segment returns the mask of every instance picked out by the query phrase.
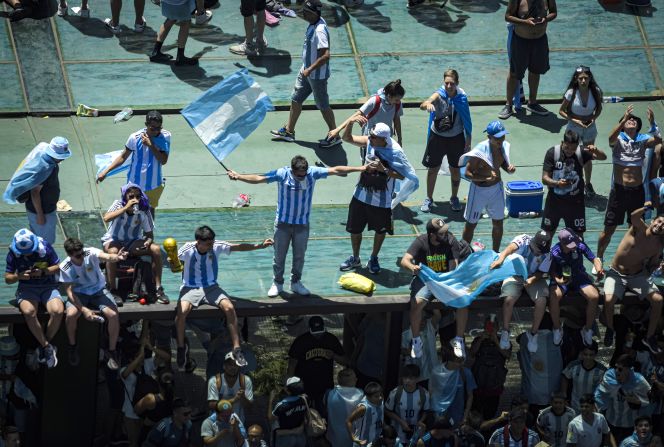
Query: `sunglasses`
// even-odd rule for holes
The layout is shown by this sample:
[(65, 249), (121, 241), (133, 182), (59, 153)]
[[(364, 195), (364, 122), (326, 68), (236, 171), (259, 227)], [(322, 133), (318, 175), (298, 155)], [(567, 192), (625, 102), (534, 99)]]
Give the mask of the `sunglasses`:
[(74, 253), (69, 256), (73, 258), (79, 259), (83, 257), (83, 252), (77, 252), (79, 253)]
[(589, 74), (590, 72), (590, 68), (586, 66), (581, 66), (583, 65), (579, 66), (575, 69), (576, 74), (577, 73), (585, 73)]

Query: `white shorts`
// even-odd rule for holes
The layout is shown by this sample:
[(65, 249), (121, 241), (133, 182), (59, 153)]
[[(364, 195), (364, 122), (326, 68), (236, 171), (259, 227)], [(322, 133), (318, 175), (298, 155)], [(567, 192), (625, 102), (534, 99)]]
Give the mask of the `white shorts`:
[(468, 198), (464, 213), (464, 219), (469, 223), (474, 224), (479, 221), (486, 206), (489, 216), (494, 220), (503, 220), (505, 215), (505, 198), (503, 188), (503, 183), (500, 182), (494, 185), (485, 187), (471, 183), (468, 194)]

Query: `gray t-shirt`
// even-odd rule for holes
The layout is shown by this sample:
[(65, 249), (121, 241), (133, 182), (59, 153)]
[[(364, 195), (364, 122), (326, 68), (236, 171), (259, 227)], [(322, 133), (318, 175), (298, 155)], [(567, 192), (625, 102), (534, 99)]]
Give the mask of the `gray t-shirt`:
[[(439, 97), (432, 103), (435, 109), (434, 116), (434, 120), (431, 124), (431, 131), (437, 135), (444, 137), (454, 137), (464, 132), (463, 124), (460, 115), (454, 111), (454, 106), (451, 100)], [(446, 116), (451, 116), (453, 119), (453, 124), (449, 130), (442, 132), (436, 130), (436, 121)]]
[(368, 135), (369, 130), (377, 123), (383, 123), (389, 126), (394, 135), (393, 123), (395, 116), (403, 116), (403, 109), (400, 105), (398, 111), (396, 111), (397, 106), (394, 104), (389, 104), (383, 95), (381, 96), (381, 100), (377, 110), (375, 110), (376, 108), (377, 95), (373, 95), (359, 109), (365, 117), (373, 113), (367, 124), (363, 129), (363, 135)]

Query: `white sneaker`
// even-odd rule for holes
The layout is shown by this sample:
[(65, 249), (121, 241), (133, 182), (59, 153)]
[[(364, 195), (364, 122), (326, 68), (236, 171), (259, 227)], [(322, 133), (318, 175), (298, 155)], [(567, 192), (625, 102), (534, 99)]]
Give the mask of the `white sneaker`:
[(428, 198), (425, 198), (420, 208), (421, 211), (427, 213), (431, 212), (431, 207), (436, 205), (432, 199), (427, 197)]
[(509, 331), (505, 330), (503, 330), (500, 337), (499, 346), (501, 350), (505, 350), (509, 349), (511, 344), (510, 341), (510, 335)]
[(411, 346), (410, 356), (415, 359), (420, 358), (422, 357), (423, 353), (423, 343), (420, 337), (416, 337), (412, 339)]
[(202, 25), (207, 24), (205, 23), (209, 22), (213, 15), (211, 11), (207, 10), (202, 14), (198, 15), (195, 16), (195, 24), (199, 26)]
[[(593, 266), (591, 271), (593, 275), (597, 275), (598, 272), (597, 271), (594, 265), (594, 264), (593, 262)], [(600, 259), (600, 264), (601, 262), (603, 266), (603, 262), (601, 258)]]
[(593, 341), (593, 333), (592, 329), (582, 329), (581, 332), (583, 342), (585, 346), (591, 346)]
[(306, 296), (310, 295), (310, 292), (300, 281), (292, 283), (291, 284), (291, 292), (298, 295), (302, 296)]
[(563, 333), (562, 329), (553, 329), (553, 344), (557, 346), (558, 346), (562, 343)]
[(452, 345), (454, 355), (459, 358), (466, 358), (465, 344), (463, 338), (457, 336), (450, 341), (451, 347)]
[(273, 282), (271, 286), (268, 291), (267, 296), (273, 298), (279, 296), (283, 291), (283, 284), (278, 284)]
[(106, 18), (104, 21), (105, 26), (107, 27), (112, 34), (116, 35), (121, 33), (121, 29), (119, 25), (119, 24), (114, 25), (111, 18)]
[(66, 3), (63, 5), (58, 5), (57, 15), (60, 17), (64, 17), (68, 15), (68, 7)]
[(530, 353), (536, 353), (538, 348), (538, 334), (532, 334), (530, 330), (529, 329), (526, 333), (527, 338), (528, 342), (527, 344), (527, 348)]

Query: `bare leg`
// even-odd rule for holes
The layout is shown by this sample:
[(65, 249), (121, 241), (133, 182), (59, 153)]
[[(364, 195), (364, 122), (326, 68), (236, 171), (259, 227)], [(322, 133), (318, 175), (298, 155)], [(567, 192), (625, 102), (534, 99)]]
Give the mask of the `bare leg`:
[(515, 304), (519, 297), (506, 296), (502, 307), (503, 326), (503, 330), (504, 330), (509, 332), (509, 327), (513, 314), (513, 309)]
[(462, 239), (469, 243), (469, 245), (472, 241), (472, 240), (477, 223), (472, 223), (466, 222), (464, 228), (462, 235)]
[(595, 287), (590, 285), (581, 289), (581, 294), (585, 297), (587, 302), (586, 309), (586, 321), (584, 329), (588, 330), (592, 329), (593, 325), (597, 312), (599, 297), (599, 293)]
[(427, 173), (427, 197), (433, 200), (433, 196), (439, 170), (440, 166), (428, 168)]
[(616, 229), (616, 226), (605, 226), (603, 231), (600, 234), (598, 240), (598, 246), (596, 255), (601, 259), (603, 259), (605, 251), (609, 244), (612, 236)]
[(233, 348), (240, 348), (240, 343), (239, 332), (237, 318), (234, 307), (232, 303), (229, 299), (224, 299), (219, 302), (219, 307), (224, 313), (226, 317), (227, 325), (233, 346)]
[(322, 113), (323, 118), (327, 125), (330, 131), (336, 128), (336, 125), (334, 113), (333, 109), (329, 106), (328, 108), (321, 110), (321, 115)]
[(531, 333), (535, 335), (538, 331), (546, 310), (546, 305), (547, 301), (545, 297), (539, 297), (535, 302), (535, 306), (532, 324), (531, 327)]
[(112, 25), (117, 26), (119, 25), (119, 20), (120, 14), (122, 7), (122, 0), (110, 0), (111, 14), (112, 21)]
[(529, 95), (529, 103), (532, 104), (537, 103), (537, 98), (538, 88), (540, 80), (540, 75), (533, 73), (529, 71), (528, 75)]
[[(372, 252), (371, 256), (378, 256), (378, 254), (383, 243), (385, 239), (386, 235), (385, 233), (379, 234), (381, 233), (376, 232), (374, 236)], [(359, 246), (358, 248), (358, 254), (359, 252)]]
[(588, 161), (584, 166), (584, 172), (585, 182), (586, 184), (591, 183), (592, 169), (592, 161)]
[(172, 27), (176, 22), (175, 20), (165, 20), (163, 24), (161, 25), (157, 35), (157, 42), (163, 43), (168, 35)]
[(503, 220), (497, 220), (493, 219), (492, 222), (492, 235), (493, 251), (498, 252), (500, 251), (500, 246), (503, 234)]
[(661, 294), (657, 293), (653, 293), (648, 296), (648, 300), (650, 301), (651, 307), (650, 315), (647, 332), (647, 337), (652, 337), (655, 333), (662, 314), (663, 298)]
[(58, 298), (49, 300), (46, 305), (46, 309), (49, 314), (49, 320), (47, 324), (46, 336), (49, 341), (53, 338), (59, 329), (63, 318), (64, 310), (64, 306), (63, 302)]
[(27, 300), (23, 300), (19, 305), (20, 310), (23, 315), (29, 330), (35, 338), (41, 347), (45, 347), (48, 344), (44, 335), (42, 327), (37, 318), (37, 310), (34, 304)]
[(605, 316), (607, 329), (614, 330), (613, 317), (614, 319), (615, 296), (612, 294), (606, 294), (603, 306), (603, 311)]
[(351, 240), (353, 255), (355, 258), (359, 257), (362, 240), (362, 233), (359, 233), (355, 234), (351, 234)]
[(292, 101), (291, 104), (288, 121), (285, 127), (288, 132), (294, 132), (297, 122), (302, 111), (302, 104)]
[(451, 176), (451, 189), (452, 193), (451, 196), (454, 197), (458, 197), (458, 191), (459, 189), (461, 176), (460, 175), (460, 168), (455, 168), (450, 166), (449, 169)]
[(178, 23), (179, 29), (177, 46), (178, 44), (178, 49), (184, 49), (188, 38), (191, 21), (183, 21)]
[(506, 103), (511, 106), (513, 105), (513, 98), (515, 94), (518, 84), (519, 80), (511, 73), (509, 73), (506, 84)]
[(259, 11), (256, 15), (256, 38), (258, 42), (262, 42), (264, 38), (264, 32), (266, 21), (265, 15), (265, 11)]
[(463, 338), (465, 333), (466, 328), (468, 319), (469, 311), (468, 307), (464, 308), (460, 308), (455, 311), (456, 329), (456, 336)]
[(119, 332), (119, 316), (117, 310), (113, 309), (109, 307), (105, 307), (102, 312), (107, 321), (108, 326), (109, 346), (109, 351), (115, 351), (117, 343)]
[(163, 268), (163, 264), (162, 259), (161, 250), (159, 246), (155, 244), (151, 244), (150, 249), (150, 254), (152, 258), (152, 267), (153, 273), (155, 280), (155, 285), (157, 288), (161, 287), (161, 281)]
[(145, 0), (134, 0), (134, 7), (136, 16), (135, 19), (135, 23), (138, 24), (143, 24), (144, 20), (143, 19), (143, 15), (145, 7)]
[(245, 41), (248, 43), (252, 43), (253, 41), (254, 18), (251, 14), (250, 16), (244, 17), (243, 18), (245, 34)]
[(186, 301), (180, 300), (178, 302), (175, 320), (176, 330), (177, 345), (180, 349), (185, 346), (185, 328), (187, 315), (188, 315), (192, 308), (192, 304)]
[(412, 336), (414, 338), (420, 337), (420, 329), (422, 317), (422, 313), (427, 304), (426, 300), (419, 298), (415, 298), (415, 302), (410, 304), (410, 320)]
[(68, 340), (70, 345), (76, 345), (76, 334), (78, 318), (79, 318), (81, 314), (76, 307), (72, 306), (66, 309), (65, 323)]
[[(117, 264), (112, 262), (106, 262), (106, 272), (108, 284), (110, 290), (117, 290)], [(110, 254), (117, 254), (119, 250), (117, 246), (111, 243), (105, 251)]]
[(561, 326), (560, 321), (560, 301), (563, 297), (562, 290), (556, 284), (550, 288), (549, 308), (549, 312), (552, 320), (552, 325), (554, 329), (560, 329)]

